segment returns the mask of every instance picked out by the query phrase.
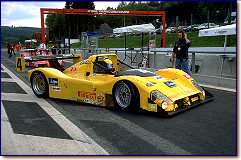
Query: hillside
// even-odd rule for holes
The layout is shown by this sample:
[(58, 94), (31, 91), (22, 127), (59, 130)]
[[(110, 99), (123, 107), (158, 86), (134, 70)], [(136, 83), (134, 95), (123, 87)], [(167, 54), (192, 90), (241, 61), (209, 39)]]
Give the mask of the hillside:
[(34, 33), (32, 32), (37, 32), (41, 31), (41, 28), (25, 27), (13, 27), (5, 26), (1, 26), (1, 40), (3, 41), (7, 41), (7, 40), (11, 41), (15, 41), (19, 38), (24, 36), (25, 37), (31, 36)]

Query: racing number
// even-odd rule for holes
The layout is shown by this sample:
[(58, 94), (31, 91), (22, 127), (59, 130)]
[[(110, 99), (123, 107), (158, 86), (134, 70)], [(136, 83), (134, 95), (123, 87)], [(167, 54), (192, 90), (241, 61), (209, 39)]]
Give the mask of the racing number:
[(25, 62), (24, 58), (16, 57), (16, 63), (17, 71), (20, 72), (25, 72)]
[(22, 59), (18, 58), (17, 63), (17, 68), (21, 69), (19, 70), (22, 71), (22, 69), (21, 60)]

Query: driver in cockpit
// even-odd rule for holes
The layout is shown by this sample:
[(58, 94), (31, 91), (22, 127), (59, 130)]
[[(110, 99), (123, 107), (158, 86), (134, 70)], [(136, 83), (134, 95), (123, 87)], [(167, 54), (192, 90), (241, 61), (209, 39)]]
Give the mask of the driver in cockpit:
[(102, 58), (97, 58), (97, 59), (94, 65), (94, 72), (97, 73), (102, 73), (106, 74), (107, 73), (111, 73), (115, 71), (115, 67), (114, 69), (113, 64), (111, 60), (106, 57), (100, 57)]

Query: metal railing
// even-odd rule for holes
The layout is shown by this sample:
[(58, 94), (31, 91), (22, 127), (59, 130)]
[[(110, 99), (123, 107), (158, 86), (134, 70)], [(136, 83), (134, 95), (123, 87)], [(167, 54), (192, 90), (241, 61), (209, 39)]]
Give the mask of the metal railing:
[[(71, 49), (75, 54), (77, 50), (83, 53), (87, 53), (83, 58), (87, 59), (89, 55), (88, 56), (88, 51), (90, 53), (101, 54), (112, 53), (116, 54), (120, 52), (123, 52), (125, 55), (123, 62), (128, 58), (130, 59), (131, 65), (133, 65), (133, 63), (136, 63), (138, 67), (140, 63), (137, 62), (137, 56), (138, 54), (142, 54), (142, 59), (144, 54), (148, 54), (148, 58), (150, 54), (153, 54), (154, 56), (154, 68), (157, 69), (157, 55), (159, 54), (168, 53), (172, 53), (172, 49), (168, 48), (166, 49), (162, 48), (161, 50), (154, 50), (144, 51), (140, 49), (127, 49), (129, 50), (121, 49), (107, 49), (109, 48), (103, 49), (86, 49), (80, 48), (78, 49), (74, 48), (76, 49)], [(236, 77), (233, 75), (223, 74), (223, 68), (225, 59), (230, 58), (236, 57), (236, 52), (232, 51), (194, 51), (190, 50), (189, 53), (190, 55), (191, 53), (191, 61), (192, 73), (195, 73), (195, 66), (196, 54), (216, 54), (220, 55), (222, 61), (221, 62), (220, 73), (220, 77), (226, 76), (231, 77)], [(55, 48), (57, 49), (57, 53), (65, 54), (67, 50), (67, 53), (71, 53), (70, 52), (69, 48), (63, 48), (59, 49)], [(148, 60), (148, 68), (149, 66), (149, 58)], [(130, 55), (126, 54), (127, 51)], [(56, 49), (54, 48), (48, 48), (51, 49)]]
[[(223, 70), (224, 60), (227, 58), (231, 58), (236, 57), (236, 52), (230, 51), (191, 51), (187, 52), (192, 54), (191, 58), (192, 70), (192, 71), (190, 72), (195, 73), (195, 67), (196, 53), (201, 54), (219, 54), (222, 59), (221, 63), (220, 76), (220, 77), (225, 76), (231, 77), (235, 77), (236, 76), (225, 74), (223, 74)], [(167, 50), (157, 51), (153, 50), (149, 52), (153, 52), (154, 56), (154, 68), (156, 68), (157, 52), (162, 52), (166, 53), (168, 52), (172, 52), (172, 50), (168, 49)], [(235, 57), (234, 55), (235, 53)]]

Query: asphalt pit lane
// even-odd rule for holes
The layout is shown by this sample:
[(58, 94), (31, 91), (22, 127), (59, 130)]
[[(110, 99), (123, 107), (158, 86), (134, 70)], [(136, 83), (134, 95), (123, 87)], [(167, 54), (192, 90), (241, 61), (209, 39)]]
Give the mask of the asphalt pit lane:
[(11, 78), (11, 76), (7, 73), (5, 72), (1, 72), (1, 78)]
[(15, 82), (1, 82), (1, 92), (4, 93), (15, 93), (28, 94)]
[(150, 153), (153, 155), (163, 155), (164, 153), (157, 149), (156, 148), (156, 147), (149, 143), (136, 136), (132, 133), (121, 126), (117, 124), (109, 122), (96, 121), (82, 120), (81, 119), (81, 123), (85, 124), (89, 128), (94, 131), (96, 135), (104, 139), (121, 152), (121, 155), (150, 155)]
[(8, 117), (10, 123), (15, 134), (21, 134), (37, 136), (56, 138), (65, 139), (72, 139), (44, 110), (36, 103), (34, 102), (30, 102), (8, 101), (2, 101)]

